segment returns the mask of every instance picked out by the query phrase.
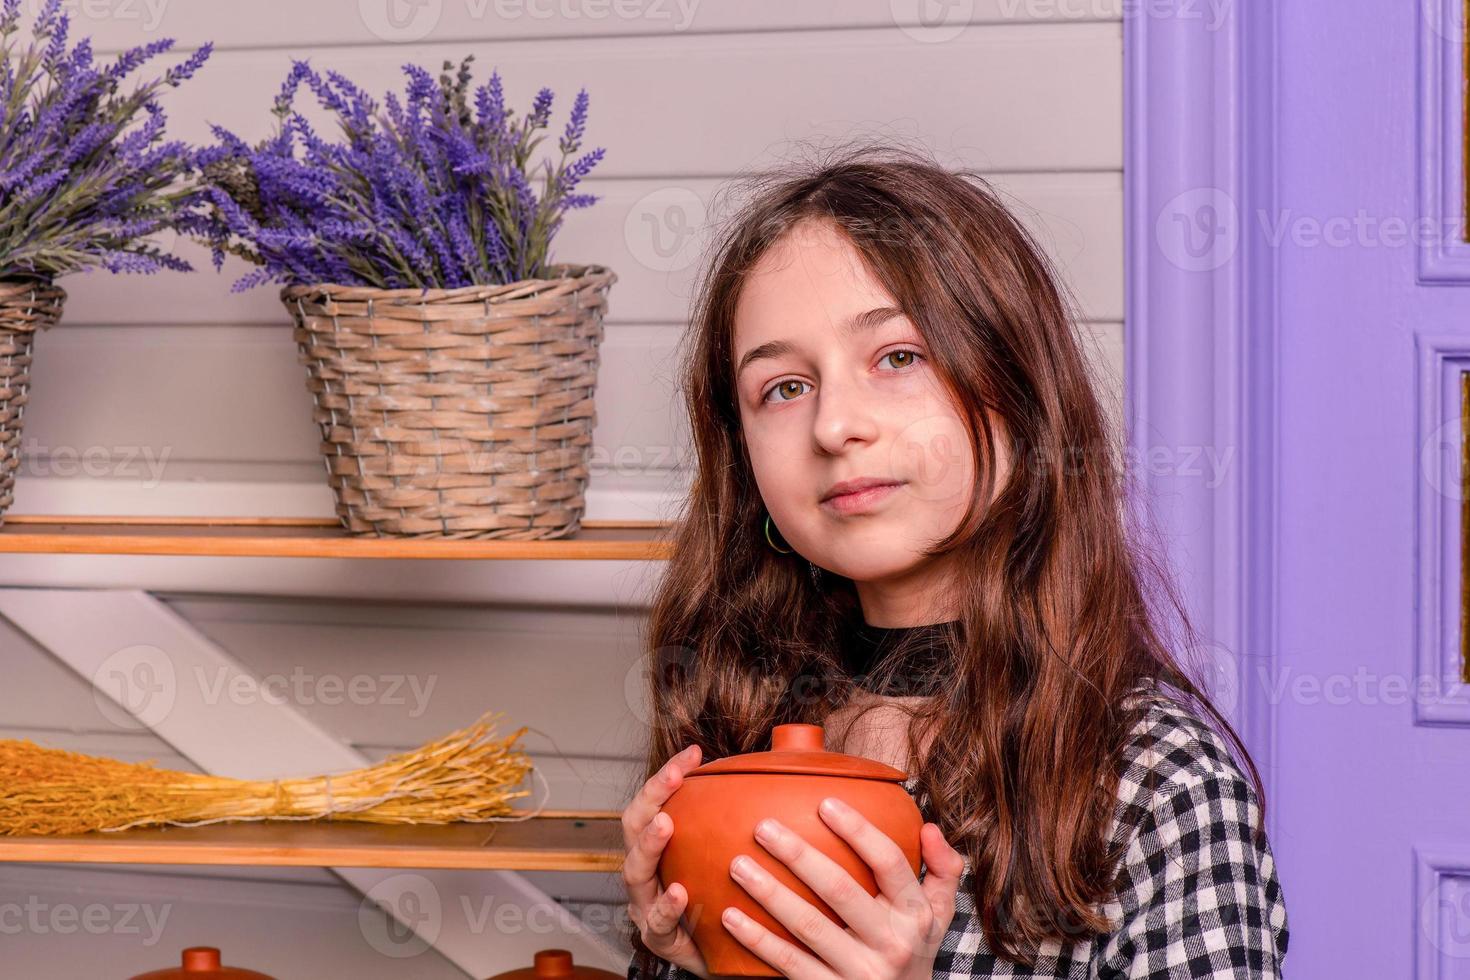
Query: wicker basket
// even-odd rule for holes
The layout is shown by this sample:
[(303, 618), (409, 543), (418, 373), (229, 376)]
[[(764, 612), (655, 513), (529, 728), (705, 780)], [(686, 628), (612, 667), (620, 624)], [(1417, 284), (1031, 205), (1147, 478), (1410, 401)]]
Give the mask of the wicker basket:
[(21, 436), (24, 410), (29, 398), (30, 369), (34, 336), (37, 330), (51, 327), (59, 320), (66, 295), (63, 289), (46, 278), (0, 278), (0, 454), (0, 524), (13, 499), (15, 476), (20, 464)]
[(584, 510), (592, 432), (596, 419), (594, 396), (607, 292), (617, 276), (603, 266), (556, 265), (546, 277), (501, 285), (422, 290), (322, 285), (284, 287), (280, 296), (296, 321), (295, 336), (322, 437), (321, 449), (343, 527), (352, 533), (373, 536), (532, 539), (564, 537), (578, 530)]

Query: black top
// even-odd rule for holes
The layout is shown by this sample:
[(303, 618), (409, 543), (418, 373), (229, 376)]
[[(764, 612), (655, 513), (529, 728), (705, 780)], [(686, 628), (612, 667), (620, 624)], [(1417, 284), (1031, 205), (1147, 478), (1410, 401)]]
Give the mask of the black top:
[(954, 620), (941, 623), (899, 627), (883, 627), (871, 625), (859, 619), (844, 639), (841, 652), (844, 668), (857, 685), (865, 690), (884, 696), (926, 695), (936, 693), (953, 655), (944, 640), (946, 628), (959, 622)]

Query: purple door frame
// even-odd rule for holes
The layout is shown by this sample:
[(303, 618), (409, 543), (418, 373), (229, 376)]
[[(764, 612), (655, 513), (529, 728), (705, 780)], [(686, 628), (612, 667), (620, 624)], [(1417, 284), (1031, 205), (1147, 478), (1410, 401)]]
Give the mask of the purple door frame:
[(1276, 255), (1240, 215), (1276, 212), (1274, 95), (1276, 82), (1275, 2), (1240, 3), (1180, 3), (1171, 15), (1158, 3), (1125, 3), (1125, 349), (1130, 474), (1156, 511), (1196, 622), (1213, 644), (1191, 654), (1216, 663), (1216, 702), (1241, 732), (1269, 790), (1274, 776), (1274, 714), (1251, 677), (1274, 659), (1276, 432)]

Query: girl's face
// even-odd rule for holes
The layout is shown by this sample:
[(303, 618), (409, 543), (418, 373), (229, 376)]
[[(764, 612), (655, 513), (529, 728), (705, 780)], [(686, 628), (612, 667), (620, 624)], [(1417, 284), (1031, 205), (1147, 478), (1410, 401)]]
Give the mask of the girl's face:
[[(946, 588), (956, 572), (942, 559), (924, 559), (918, 552), (955, 529), (965, 512), (977, 474), (964, 423), (933, 367), (920, 333), (866, 267), (860, 255), (831, 221), (800, 223), (763, 255), (742, 287), (737, 303), (732, 346), (741, 426), (756, 482), (777, 534), (803, 558), (854, 581), (867, 623), (882, 626), (919, 625), (959, 617)], [(839, 492), (851, 481), (877, 481), (881, 486), (849, 494)]]

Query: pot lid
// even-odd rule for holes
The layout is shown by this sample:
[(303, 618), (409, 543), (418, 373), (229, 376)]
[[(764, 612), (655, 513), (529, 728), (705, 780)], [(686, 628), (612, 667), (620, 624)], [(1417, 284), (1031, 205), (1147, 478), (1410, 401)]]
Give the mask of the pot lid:
[(183, 949), (181, 966), (138, 975), (132, 980), (185, 980), (213, 978), (217, 980), (273, 980), (266, 975), (252, 970), (221, 965), (221, 953), (218, 948), (200, 946)]
[(704, 764), (687, 773), (686, 777), (735, 773), (786, 773), (876, 779), (902, 782), (908, 778), (907, 774), (897, 768), (867, 758), (824, 750), (823, 729), (821, 725), (793, 723), (774, 726), (772, 730), (772, 750), (724, 757)]
[(539, 950), (534, 955), (534, 965), (529, 968), (522, 968), (495, 975), (489, 980), (625, 980), (622, 974), (595, 968), (575, 965), (570, 950), (554, 948)]

